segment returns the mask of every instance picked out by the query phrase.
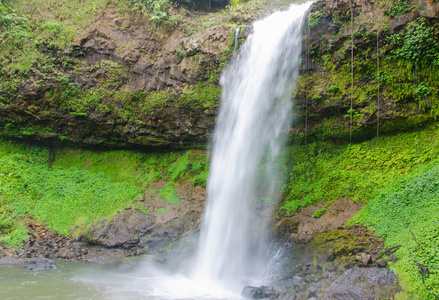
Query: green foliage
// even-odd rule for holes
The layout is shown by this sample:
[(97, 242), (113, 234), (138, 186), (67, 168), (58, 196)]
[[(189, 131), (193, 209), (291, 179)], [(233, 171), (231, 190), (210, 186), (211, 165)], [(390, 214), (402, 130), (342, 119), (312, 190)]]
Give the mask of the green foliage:
[(25, 238), (29, 236), (27, 229), (23, 224), (17, 223), (16, 224), (6, 236), (0, 237), (0, 242), (4, 243), (10, 247), (18, 249), (22, 246), (23, 246), (23, 242)]
[[(418, 18), (417, 21), (410, 23), (405, 31), (388, 37), (387, 41), (389, 44), (389, 54), (383, 64), (382, 71), (379, 79), (383, 79), (383, 83), (387, 90), (391, 91), (393, 97), (398, 100), (415, 99), (420, 109), (426, 112), (430, 111), (433, 116), (439, 115), (439, 104), (437, 100), (439, 93), (438, 77), (439, 65), (439, 49), (434, 46), (439, 35), (439, 31), (428, 23), (426, 19)], [(387, 61), (397, 67), (390, 67)]]
[(208, 168), (206, 161), (207, 158), (202, 154), (190, 151), (184, 155), (178, 158), (177, 161), (170, 166), (168, 173), (173, 182), (177, 182), (180, 178), (184, 177), (193, 176), (195, 175), (193, 182), (199, 180), (206, 175)]
[(318, 218), (322, 217), (325, 214), (326, 210), (325, 208), (322, 208), (317, 210), (313, 213), (313, 217)]
[(161, 207), (159, 208), (157, 208), (156, 211), (157, 214), (161, 214), (165, 212), (167, 210), (165, 208)]
[[(11, 5), (17, 13), (23, 16), (26, 15), (40, 24), (44, 24), (44, 21), (56, 22), (60, 22), (64, 28), (72, 27), (80, 33), (84, 27), (95, 20), (100, 9), (110, 4), (110, 0), (24, 0), (22, 1), (13, 1)], [(61, 32), (63, 29), (59, 29)]]
[(160, 191), (159, 196), (163, 198), (167, 203), (172, 204), (181, 204), (180, 200), (177, 195), (176, 192), (176, 190), (174, 186), (172, 181), (165, 184), (165, 186)]
[(173, 5), (172, 1), (166, 0), (132, 0), (127, 2), (121, 2), (123, 7), (124, 7), (133, 13), (137, 13), (144, 16), (148, 16), (153, 23), (157, 25), (176, 25), (178, 21), (178, 17), (174, 16), (171, 16), (171, 13)]
[(178, 106), (181, 106), (189, 104), (194, 107), (200, 107), (209, 108), (217, 106), (221, 95), (221, 88), (214, 84), (208, 83), (199, 82), (194, 90), (188, 90), (184, 92), (180, 97), (177, 103)]
[(175, 162), (174, 166), (170, 167), (169, 170), (170, 176), (173, 182), (175, 182), (183, 176), (187, 171), (189, 167), (189, 161), (187, 156), (186, 155), (181, 157)]
[(12, 211), (14, 216), (29, 216), (47, 223), (48, 227), (66, 235), (70, 234), (70, 228), (79, 217), (84, 218), (89, 222), (96, 218), (102, 218), (108, 216), (121, 207), (134, 200), (141, 191), (133, 185), (128, 183), (119, 183), (111, 181), (104, 173), (93, 173), (75, 168), (63, 169), (56, 167), (49, 168), (46, 163), (35, 162), (22, 154), (7, 154), (0, 157), (0, 170), (2, 185), (0, 196), (1, 202), (6, 204), (8, 209)]
[[(367, 203), (374, 198), (379, 190), (397, 178), (413, 172), (421, 166), (439, 157), (438, 129), (433, 126), (422, 131), (400, 134), (396, 136), (381, 136), (379, 145), (373, 140), (355, 144), (346, 144), (336, 145), (329, 142), (321, 141), (308, 144), (306, 149), (297, 142), (287, 148), (283, 154), (284, 174), (289, 177), (289, 182), (284, 189), (285, 197), (279, 213), (287, 215), (313, 204), (330, 201), (341, 198), (348, 198)], [(410, 143), (410, 147), (405, 146)]]
[[(0, 214), (0, 235), (11, 233), (10, 232), (13, 225), (13, 221), (10, 215), (7, 211), (3, 209), (3, 210)], [(3, 188), (0, 187), (2, 190)]]
[(196, 186), (198, 185), (202, 187), (206, 187), (207, 182), (209, 175), (210, 174), (206, 171), (207, 172), (203, 172), (197, 175), (193, 178), (193, 185)]
[(321, 12), (319, 11), (317, 11), (313, 13), (310, 13), (308, 18), (309, 24), (309, 28), (312, 29), (318, 26), (320, 20), (323, 16)]
[(52, 54), (55, 49), (64, 49), (69, 48), (74, 36), (82, 33), (84, 28), (90, 23), (94, 21), (95, 15), (100, 8), (107, 4), (109, 0), (94, 0), (74, 1), (62, 0), (58, 1), (52, 0), (23, 0), (10, 3), (12, 8), (3, 7), (0, 11), (0, 62), (2, 66), (2, 78), (0, 85), (0, 90), (14, 91), (32, 68), (39, 75), (49, 76), (56, 75), (59, 71), (53, 67), (56, 59)]
[(402, 33), (390, 36), (388, 39), (392, 46), (397, 48), (391, 51), (391, 56), (388, 58), (395, 59), (400, 59), (404, 61), (407, 66), (428, 67), (432, 65), (439, 65), (439, 51), (435, 45), (437, 39), (438, 33), (437, 29), (427, 26), (426, 22), (421, 17), (416, 22), (410, 23), (405, 33)]
[[(436, 168), (439, 162), (437, 159), (423, 169), (420, 175), (407, 177), (386, 188), (371, 201), (363, 210), (358, 213), (350, 223), (359, 222), (371, 226), (378, 235), (386, 238), (386, 247), (402, 246), (396, 253), (399, 259), (395, 266), (399, 275), (407, 279), (404, 290), (423, 299), (435, 299), (432, 293), (439, 294), (439, 268), (439, 218), (437, 213), (439, 209), (439, 168)], [(422, 278), (420, 267), (429, 268)]]
[[(410, 117), (417, 116), (421, 113), (430, 118), (439, 116), (439, 66), (438, 62), (439, 48), (435, 47), (439, 32), (436, 25), (428, 19), (419, 18), (409, 24), (397, 34), (387, 34), (385, 39), (381, 41), (381, 45), (379, 51), (381, 59), (379, 76), (377, 76), (377, 52), (375, 47), (376, 33), (357, 31), (356, 37), (364, 42), (355, 51), (355, 56), (353, 78), (354, 82), (353, 97), (353, 132), (368, 126), (369, 121), (377, 116), (378, 110), (376, 103), (378, 86), (380, 86), (380, 98), (391, 105), (383, 113), (388, 117)], [(315, 121), (328, 130), (340, 132), (341, 127), (348, 129), (346, 120), (350, 120), (351, 78), (350, 57), (345, 50), (350, 41), (342, 45), (336, 46), (323, 44), (317, 49), (311, 51), (311, 56), (314, 63), (325, 66), (320, 71), (310, 72), (308, 76), (301, 76), (296, 89), (297, 96), (303, 98), (307, 95), (309, 99), (313, 99), (312, 106), (317, 108), (334, 106), (339, 107), (338, 111), (328, 112), (333, 118), (326, 117), (327, 122), (322, 125), (321, 115), (308, 115), (309, 120)], [(339, 40), (346, 38), (341, 30), (334, 39)], [(385, 105), (380, 108), (381, 115)], [(337, 123), (340, 128), (333, 128)]]
[(146, 215), (149, 215), (149, 212), (147, 208), (143, 206), (139, 205), (134, 205), (133, 208), (136, 209)]
[[(96, 219), (110, 216), (117, 211), (130, 206), (147, 215), (148, 211), (144, 206), (133, 203), (142, 188), (147, 189), (151, 183), (161, 180), (168, 181), (162, 189), (149, 191), (157, 194), (171, 204), (180, 204), (173, 182), (184, 181), (195, 181), (201, 176), (207, 177), (208, 167), (206, 154), (201, 151), (194, 151), (162, 153), (147, 153), (121, 150), (117, 151), (96, 151), (67, 148), (51, 150), (50, 156), (48, 148), (33, 146), (14, 142), (0, 141), (0, 203), (2, 208), (0, 212), (0, 237), (3, 233), (2, 241), (15, 247), (20, 245), (25, 231), (20, 224), (19, 217), (30, 217), (43, 222), (61, 234), (71, 235), (74, 226), (86, 227)], [(51, 168), (48, 167), (49, 157), (55, 158), (51, 163)]]
[(161, 180), (172, 180), (176, 182), (179, 180), (191, 180), (193, 176), (200, 174), (208, 170), (207, 158), (205, 153), (198, 151), (189, 151), (182, 153), (173, 152), (163, 153), (147, 153), (121, 150), (111, 151), (96, 151), (65, 148), (55, 150), (55, 154), (56, 160), (51, 164), (54, 166), (59, 166), (63, 168), (70, 168), (74, 167), (88, 170), (95, 173), (103, 172), (114, 181), (122, 182), (127, 181), (141, 188), (146, 188), (153, 182)]
[(240, 0), (230, 0), (230, 6), (235, 7), (239, 5)]
[(235, 0), (231, 1), (227, 0), (179, 0), (173, 0), (173, 2), (179, 5), (185, 6), (191, 9), (198, 10), (209, 10), (213, 8), (223, 8), (230, 4), (232, 6), (236, 6), (239, 4), (239, 0)]
[(335, 94), (339, 92), (340, 91), (340, 87), (338, 85), (335, 84), (331, 85), (328, 89), (328, 91)]
[(393, 17), (406, 14), (409, 10), (409, 6), (407, 2), (407, 0), (394, 0), (393, 6), (392, 6), (390, 10), (385, 10), (385, 13), (391, 17), (393, 18)]

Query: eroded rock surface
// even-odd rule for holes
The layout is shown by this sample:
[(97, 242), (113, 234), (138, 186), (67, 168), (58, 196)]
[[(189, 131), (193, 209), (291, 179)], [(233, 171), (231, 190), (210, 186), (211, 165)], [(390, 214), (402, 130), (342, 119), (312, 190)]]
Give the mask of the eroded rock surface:
[(398, 284), (398, 277), (390, 269), (366, 268), (353, 268), (345, 272), (342, 277), (333, 282), (325, 292), (322, 298), (329, 300), (345, 300), (356, 299), (360, 300), (379, 299), (383, 298), (386, 299), (393, 298), (395, 294), (401, 290)]
[(50, 259), (42, 258), (20, 258), (4, 257), (0, 257), (0, 265), (19, 265), (28, 270), (35, 271), (56, 269), (56, 265), (54, 261)]

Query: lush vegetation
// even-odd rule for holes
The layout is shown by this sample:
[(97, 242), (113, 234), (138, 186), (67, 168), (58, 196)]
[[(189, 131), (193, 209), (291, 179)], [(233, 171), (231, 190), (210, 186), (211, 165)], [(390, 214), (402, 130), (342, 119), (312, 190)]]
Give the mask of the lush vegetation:
[(382, 135), (378, 141), (374, 139), (359, 143), (342, 143), (338, 145), (324, 140), (314, 141), (305, 145), (301, 139), (295, 140), (284, 152), (283, 170), (284, 176), (288, 181), (284, 188), (285, 198), (279, 212), (280, 215), (288, 215), (304, 207), (321, 202), (328, 202), (340, 198), (353, 199), (360, 202), (368, 203), (376, 196), (379, 191), (400, 177), (409, 174), (414, 174), (423, 165), (439, 158), (439, 131), (435, 124), (424, 130), (403, 133), (395, 135)]
[(436, 299), (433, 294), (439, 295), (439, 248), (439, 176), (438, 159), (422, 167), (419, 175), (409, 176), (397, 181), (381, 191), (350, 223), (359, 222), (367, 224), (380, 236), (386, 238), (386, 247), (400, 247), (396, 254), (399, 259), (394, 267), (398, 274), (404, 287), (404, 291), (410, 295), (410, 299)]
[[(332, 18), (332, 22), (342, 28), (310, 49), (310, 61), (320, 66), (316, 71), (311, 71), (302, 75), (298, 83), (297, 95), (302, 99), (308, 98), (308, 121), (317, 123), (316, 128), (327, 130), (329, 135), (336, 133), (343, 138), (349, 135), (351, 113), (353, 130), (363, 131), (379, 118), (388, 120), (402, 117), (410, 118), (402, 123), (422, 123), (428, 118), (436, 118), (439, 113), (438, 99), (439, 91), (439, 50), (435, 45), (439, 35), (438, 25), (428, 19), (419, 18), (411, 22), (402, 30), (392, 35), (389, 29), (387, 19), (377, 19), (375, 25), (379, 26), (380, 36), (379, 46), (377, 50), (377, 31), (368, 24), (360, 24), (353, 34), (355, 43), (353, 73), (351, 74), (351, 54), (349, 50), (352, 37), (345, 34), (350, 28), (350, 14), (336, 13), (328, 17), (317, 11), (310, 16), (310, 26), (318, 26), (323, 17)], [(352, 94), (353, 109), (350, 111), (351, 90)], [(304, 115), (303, 102), (299, 106)], [(321, 108), (332, 108), (323, 112)], [(378, 73), (377, 60), (379, 60), (379, 75)], [(351, 76), (353, 80), (353, 91), (351, 83)], [(322, 113), (326, 115), (322, 122)]]
[(283, 171), (288, 181), (284, 188), (285, 193), (284, 200), (278, 212), (278, 216), (288, 215), (305, 207), (320, 202), (325, 202), (325, 207), (315, 211), (314, 217), (318, 218), (326, 213), (326, 207), (339, 198), (351, 199), (369, 204), (349, 223), (364, 223), (386, 240), (386, 248), (400, 247), (396, 254), (399, 260), (392, 266), (399, 275), (404, 289), (403, 299), (435, 299), (433, 295), (439, 293), (437, 283), (439, 279), (439, 220), (438, 216), (439, 206), (439, 144), (439, 128), (435, 123), (425, 128), (421, 127), (417, 130), (391, 135), (381, 135), (378, 141), (374, 139), (358, 143), (346, 143), (336, 144), (326, 141), (313, 141), (305, 146), (302, 139), (295, 139), (284, 153)]
[[(330, 16), (340, 30), (311, 50), (312, 63), (323, 67), (300, 77), (297, 95), (313, 103), (308, 121), (318, 123), (324, 114), (317, 107), (339, 107), (335, 113), (327, 112), (326, 117), (306, 139), (293, 135), (278, 164), (284, 180), (283, 197), (277, 216), (287, 216), (307, 206), (321, 202), (326, 205), (314, 213), (315, 219), (323, 216), (334, 199), (345, 198), (369, 204), (351, 221), (365, 223), (386, 239), (386, 247), (400, 247), (397, 253), (399, 261), (394, 265), (410, 298), (433, 299), (439, 292), (439, 220), (437, 214), (439, 207), (439, 128), (433, 123), (439, 114), (439, 70), (438, 25), (430, 19), (419, 18), (395, 34), (390, 34), (388, 25), (377, 19), (376, 23), (383, 37), (376, 48), (377, 31), (356, 21), (354, 74), (350, 66), (350, 36), (345, 35), (351, 26), (349, 13), (336, 13)], [(171, 104), (180, 109), (207, 109), (216, 106), (220, 91), (217, 82), (219, 70), (208, 70), (197, 84), (185, 87), (179, 95), (165, 89), (152, 92), (132, 91), (125, 87), (130, 75), (127, 65), (105, 59), (90, 66), (72, 54), (72, 45), (86, 34), (85, 28), (96, 20), (104, 8), (149, 24), (159, 40), (178, 26), (186, 35), (214, 25), (219, 20), (181, 24), (181, 16), (189, 13), (186, 9), (211, 9), (228, 5), (221, 22), (233, 23), (230, 27), (249, 22), (253, 16), (240, 7), (240, 0), (129, 0), (45, 0), (21, 1), (2, 1), (0, 9), (0, 108), (13, 102), (10, 96), (24, 83), (36, 90), (49, 81), (55, 84), (41, 98), (41, 107), (31, 106), (26, 113), (35, 118), (34, 109), (41, 118), (60, 111), (76, 118), (92, 118), (107, 115), (112, 121), (145, 126), (145, 117), (165, 111)], [(170, 205), (179, 205), (178, 186), (185, 183), (205, 186), (209, 172), (206, 152), (200, 151), (150, 153), (127, 151), (97, 151), (73, 149), (51, 149), (5, 141), (0, 143), (0, 242), (19, 248), (27, 234), (26, 222), (32, 219), (45, 222), (59, 233), (69, 235), (74, 225), (86, 226), (96, 219), (107, 217), (128, 206), (135, 207), (146, 214), (150, 213), (145, 207), (137, 206), (134, 201), (143, 192), (154, 194)], [(8, 137), (29, 136), (39, 132), (53, 137), (51, 129), (28, 123), (23, 115), (10, 114), (2, 119), (2, 135)], [(403, 15), (413, 8), (411, 0), (375, 1), (390, 18)], [(371, 124), (378, 117), (378, 94), (386, 104), (380, 111), (387, 120), (379, 129), (380, 138), (367, 140), (378, 131)], [(97, 79), (93, 87), (78, 84), (70, 75), (87, 74)], [(317, 28), (323, 19), (328, 20), (326, 12), (314, 12), (309, 19), (309, 28)], [(354, 82), (352, 111), (348, 102), (351, 97), (351, 74)], [(230, 47), (217, 65), (222, 67), (230, 54)], [(351, 140), (348, 128), (352, 112), (354, 132)], [(180, 50), (175, 52), (175, 58), (183, 59), (187, 54)], [(157, 208), (155, 214), (165, 213), (165, 208)], [(379, 73), (376, 62), (380, 60)], [(152, 60), (144, 52), (145, 59)]]
[[(365, 223), (379, 235), (386, 238), (386, 247), (400, 247), (396, 254), (399, 260), (393, 265), (405, 290), (400, 299), (437, 299), (439, 292), (437, 283), (439, 279), (438, 180), (439, 151), (437, 150), (438, 128), (435, 122), (439, 113), (438, 99), (439, 87), (439, 51), (436, 46), (439, 33), (439, 28), (433, 19), (419, 18), (410, 22), (401, 30), (389, 31), (389, 18), (394, 18), (419, 9), (417, 1), (396, 0), (392, 1), (374, 1), (387, 16), (377, 16), (372, 25), (356, 19), (354, 13), (354, 24), (350, 23), (350, 14), (341, 12), (330, 15), (318, 12), (311, 14), (309, 24), (311, 28), (317, 27), (324, 18), (343, 28), (310, 49), (311, 62), (322, 67), (302, 75), (299, 82), (297, 95), (308, 100), (308, 120), (316, 130), (306, 138), (293, 138), (284, 158), (283, 172), (287, 181), (284, 189), (285, 197), (277, 215), (288, 215), (304, 207), (320, 202), (326, 203), (324, 208), (315, 211), (314, 217), (318, 218), (326, 213), (326, 208), (334, 199), (346, 198), (361, 202), (369, 203), (350, 223)], [(351, 74), (350, 51), (351, 37), (355, 41), (353, 67)], [(349, 128), (351, 114), (353, 121), (353, 133), (351, 138)], [(355, 29), (352, 35), (346, 35), (352, 25)], [(322, 112), (324, 106), (337, 108)], [(377, 27), (380, 35), (377, 48)], [(351, 90), (353, 103), (350, 111)], [(378, 119), (380, 127), (375, 127)], [(322, 113), (326, 115), (322, 122)]]
[(1, 222), (0, 226), (7, 235), (1, 238), (2, 241), (14, 247), (19, 246), (27, 234), (24, 226), (16, 219), (28, 217), (47, 223), (48, 227), (54, 229), (58, 232), (66, 235), (70, 235), (71, 226), (79, 221), (86, 224), (97, 218), (109, 216), (116, 210), (129, 204), (139, 196), (141, 190), (132, 184), (112, 181), (102, 172), (96, 174), (76, 168), (64, 169), (57, 167), (48, 168), (48, 149), (43, 147), (23, 145), (2, 141), (0, 148), (0, 200), (2, 211)]
[(132, 203), (140, 196), (142, 191), (148, 191), (151, 183), (159, 181), (168, 182), (162, 190), (150, 190), (171, 204), (180, 204), (174, 185), (184, 182), (205, 185), (205, 181), (199, 179), (209, 172), (205, 153), (198, 151), (190, 151), (183, 153), (158, 153), (153, 154), (125, 151), (89, 151), (69, 149), (50, 150), (46, 147), (34, 146), (13, 142), (1, 141), (0, 149), (0, 241), (14, 247), (19, 247), (27, 235), (26, 220), (30, 218), (46, 223), (48, 227), (66, 235), (72, 234), (73, 226), (86, 227), (96, 219), (108, 217), (125, 207), (134, 206), (146, 214), (150, 213), (145, 209)]
[(104, 172), (111, 179), (118, 182), (129, 182), (140, 188), (149, 189), (151, 182), (164, 181), (171, 181), (175, 183), (188, 181), (193, 183), (193, 185), (200, 185), (204, 186), (206, 182), (199, 182), (199, 176), (208, 172), (208, 164), (207, 157), (204, 151), (198, 150), (194, 150), (183, 152), (160, 152), (150, 153), (121, 150), (108, 151), (85, 150), (68, 148), (55, 150), (55, 160), (51, 165), (62, 167), (63, 169), (78, 168), (90, 171), (94, 173)]

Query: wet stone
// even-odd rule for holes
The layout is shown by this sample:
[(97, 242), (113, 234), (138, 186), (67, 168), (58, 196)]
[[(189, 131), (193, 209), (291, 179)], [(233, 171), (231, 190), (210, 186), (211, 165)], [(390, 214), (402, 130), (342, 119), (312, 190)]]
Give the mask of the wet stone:
[(49, 259), (43, 258), (33, 258), (35, 259), (30, 259), (24, 260), (24, 264), (23, 268), (34, 271), (39, 270), (45, 270), (56, 269), (56, 265), (54, 261)]
[(257, 287), (249, 286), (245, 286), (241, 294), (242, 297), (250, 299), (266, 299), (276, 295), (276, 293), (273, 287), (265, 286)]
[(293, 293), (283, 293), (279, 295), (278, 298), (275, 299), (279, 300), (296, 300), (296, 295)]
[(377, 261), (377, 263), (376, 263), (379, 268), (383, 268), (386, 267), (387, 263), (384, 259)]

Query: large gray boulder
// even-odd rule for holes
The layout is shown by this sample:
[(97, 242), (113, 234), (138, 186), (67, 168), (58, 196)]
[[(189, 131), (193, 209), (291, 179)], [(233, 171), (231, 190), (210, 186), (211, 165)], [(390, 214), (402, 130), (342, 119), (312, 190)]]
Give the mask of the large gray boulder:
[(332, 283), (326, 290), (322, 299), (331, 300), (350, 300), (354, 299), (359, 300), (370, 300), (384, 298), (384, 299), (393, 298), (394, 294), (402, 290), (398, 284), (398, 279), (397, 275), (387, 268), (354, 268), (346, 271), (343, 276)]

